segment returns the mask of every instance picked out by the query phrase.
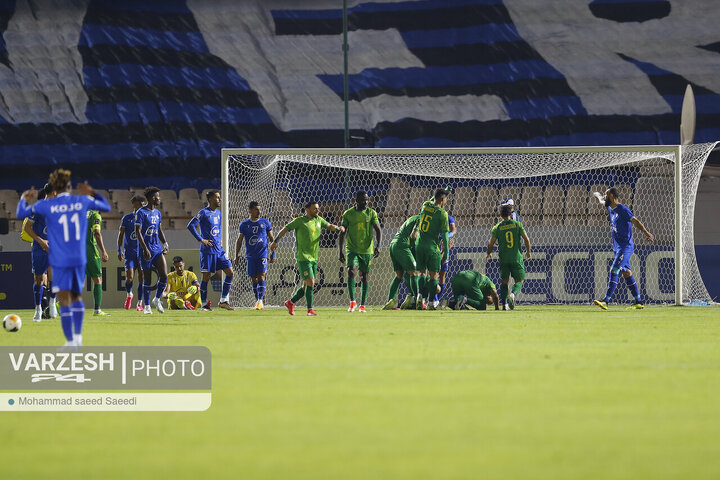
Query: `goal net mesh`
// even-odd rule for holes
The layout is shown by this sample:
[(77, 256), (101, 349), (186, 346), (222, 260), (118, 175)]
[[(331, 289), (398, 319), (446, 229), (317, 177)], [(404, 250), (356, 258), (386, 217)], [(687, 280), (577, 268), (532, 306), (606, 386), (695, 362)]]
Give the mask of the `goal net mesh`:
[[(438, 188), (452, 187), (446, 208), (454, 218), (457, 231), (449, 256), (446, 296), (450, 295), (449, 281), (456, 272), (471, 269), (485, 273), (499, 286), (497, 251), (486, 265), (485, 252), (493, 225), (498, 222), (498, 204), (505, 198), (512, 198), (532, 244), (532, 258), (525, 261), (526, 279), (518, 303), (588, 303), (605, 295), (609, 267), (613, 257), (608, 213), (592, 194), (614, 186), (620, 192), (620, 202), (628, 206), (656, 238), (652, 245), (638, 229), (634, 229), (635, 253), (630, 264), (645, 303), (675, 303), (675, 153), (651, 151), (599, 151), (538, 153), (520, 150), (502, 153), (467, 150), (387, 152), (382, 150), (339, 153), (283, 150), (255, 152), (248, 150), (225, 150), (227, 179), (222, 188), (229, 207), (225, 215), (228, 255), (234, 256), (239, 224), (248, 216), (248, 202), (257, 201), (276, 234), (295, 217), (304, 214), (303, 204), (312, 199), (319, 203), (321, 216), (331, 223), (340, 224), (343, 211), (353, 206), (356, 192), (363, 189), (370, 197), (370, 207), (377, 210), (383, 234), (380, 257), (374, 259), (369, 277), (368, 305), (382, 305), (387, 301), (388, 287), (394, 275), (387, 247), (400, 226), (408, 217), (419, 213), (421, 205)], [(702, 169), (715, 143), (682, 147), (683, 303), (696, 299), (711, 301), (698, 269), (693, 242), (693, 220), (696, 191)], [(324, 230), (321, 239), (314, 300), (317, 306), (347, 305), (348, 300), (346, 267), (338, 261), (338, 233)], [(280, 243), (276, 261), (268, 266), (266, 305), (282, 305), (301, 283), (295, 257), (294, 233), (290, 232)], [(253, 306), (255, 301), (250, 280), (245, 275), (245, 248), (243, 244), (232, 293), (235, 306)], [(612, 302), (623, 303), (631, 301), (628, 290), (621, 281)], [(406, 291), (402, 286), (400, 302)]]

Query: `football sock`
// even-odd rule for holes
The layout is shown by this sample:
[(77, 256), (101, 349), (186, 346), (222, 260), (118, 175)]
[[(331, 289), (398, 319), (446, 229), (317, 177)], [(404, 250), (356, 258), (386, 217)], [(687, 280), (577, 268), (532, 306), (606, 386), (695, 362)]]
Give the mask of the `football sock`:
[(505, 303), (507, 298), (508, 292), (508, 284), (502, 283), (500, 290), (500, 306), (502, 307)]
[(519, 282), (515, 282), (512, 288), (512, 292), (513, 294), (517, 294), (521, 292), (523, 284), (524, 283), (517, 281)]
[(481, 301), (473, 300), (475, 299), (466, 298), (467, 304), (478, 310), (486, 310), (486, 306), (485, 302)]
[(227, 300), (230, 292), (233, 279), (233, 276), (227, 276), (226, 274), (223, 284), (221, 297)]
[(83, 322), (84, 316), (84, 303), (81, 301), (73, 302), (71, 309), (72, 315), (72, 320), (74, 335), (76, 336), (82, 333)]
[(424, 297), (425, 295), (426, 289), (427, 277), (421, 274), (418, 278), (418, 290), (417, 290), (420, 295)]
[(49, 298), (51, 302), (55, 302), (56, 300), (56, 293), (53, 292), (52, 287), (52, 282), (48, 282), (48, 292)]
[(402, 283), (402, 279), (398, 278), (394, 277), (390, 285), (388, 296), (388, 300), (394, 299), (397, 297), (399, 288), (401, 283)]
[(73, 330), (72, 332), (73, 316), (72, 311), (70, 306), (61, 306), (60, 309), (61, 324), (64, 335), (67, 341), (73, 341)]
[(207, 292), (208, 286), (208, 282), (206, 281), (201, 281), (200, 284), (201, 304), (202, 305), (206, 305), (207, 303), (208, 294)]
[(612, 272), (611, 270), (606, 295), (604, 301), (609, 302), (613, 295), (617, 287), (618, 281), (618, 273)]
[(348, 292), (350, 301), (354, 301), (355, 300), (355, 296), (356, 280), (353, 278), (349, 278), (348, 281)]
[(414, 290), (415, 286), (413, 279), (414, 278), (407, 273), (404, 273), (403, 278), (406, 286), (408, 290), (411, 297), (415, 298), (417, 294), (418, 293)]
[(147, 277), (144, 281), (143, 290), (143, 297), (144, 305), (146, 306), (150, 305), (151, 286), (150, 281), (152, 281), (148, 278)]
[(161, 298), (164, 291), (167, 285), (167, 278), (164, 280), (158, 280), (156, 293), (155, 297), (157, 298)]
[(308, 309), (312, 309), (313, 307), (314, 293), (314, 288), (309, 286), (305, 288), (305, 295), (307, 307)]
[(259, 300), (263, 300), (264, 298), (266, 286), (266, 280), (262, 280), (258, 282), (257, 287), (257, 299)]
[(363, 281), (362, 285), (361, 286), (361, 300), (360, 305), (365, 305), (367, 298), (369, 289), (369, 285), (367, 281)]
[(125, 289), (128, 296), (131, 294), (132, 290), (132, 282), (126, 280), (125, 283)]
[(641, 298), (638, 287), (633, 275), (625, 278), (626, 284), (636, 302), (641, 303)]
[(436, 299), (439, 300), (443, 296), (446, 286), (446, 284), (445, 283), (441, 283), (440, 286), (440, 293), (438, 294)]
[(37, 306), (41, 305), (44, 289), (44, 285), (41, 285), (33, 284), (33, 291), (35, 306)]
[(299, 300), (305, 295), (305, 289), (306, 287), (304, 285), (298, 288), (298, 289), (292, 297), (291, 301), (294, 305)]
[(420, 293), (420, 276), (411, 276), (411, 281), (413, 285), (413, 292), (415, 299)]
[(431, 280), (426, 281), (426, 291), (425, 289), (426, 295), (424, 298), (426, 298), (429, 300), (434, 298), (435, 292), (436, 294), (438, 284), (439, 284), (438, 280), (433, 279), (429, 279)]
[(259, 299), (258, 294), (258, 282), (252, 281), (252, 289), (256, 300), (258, 300)]
[(99, 311), (101, 309), (102, 297), (102, 285), (100, 284), (93, 284), (93, 291), (94, 307), (95, 311)]
[(144, 300), (144, 287), (143, 282), (139, 281), (137, 291), (138, 289), (138, 298), (140, 302), (143, 302)]

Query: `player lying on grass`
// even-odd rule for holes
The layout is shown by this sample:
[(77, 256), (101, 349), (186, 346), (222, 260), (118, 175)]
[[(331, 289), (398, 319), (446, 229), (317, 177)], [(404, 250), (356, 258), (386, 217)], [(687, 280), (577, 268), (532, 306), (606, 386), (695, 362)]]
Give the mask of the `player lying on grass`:
[(174, 256), (173, 261), (174, 271), (169, 274), (167, 286), (162, 295), (167, 298), (169, 308), (174, 310), (177, 309), (181, 310), (185, 309), (189, 310), (193, 310), (200, 305), (200, 284), (195, 274), (191, 271), (185, 269), (185, 264), (181, 256)]
[(399, 229), (391, 242), (389, 247), (390, 257), (395, 275), (389, 287), (388, 300), (382, 310), (390, 310), (394, 309), (400, 285), (404, 279), (409, 292), (407, 297), (401, 306), (402, 309), (414, 308), (418, 298), (419, 286), (419, 273), (412, 250), (411, 245), (415, 241), (412, 237), (417, 225), (420, 215), (416, 215), (407, 219)]
[(331, 224), (319, 215), (319, 204), (315, 201), (308, 201), (305, 206), (305, 215), (296, 218), (282, 229), (275, 240), (270, 246), (271, 253), (275, 251), (281, 238), (290, 231), (295, 231), (296, 243), (296, 257), (299, 271), (303, 282), (291, 299), (284, 302), (290, 315), (295, 315), (294, 308), (296, 303), (304, 296), (306, 300), (307, 312), (308, 317), (317, 315), (313, 308), (315, 278), (317, 273), (317, 264), (319, 249), (319, 242), (323, 227), (333, 231), (345, 232), (344, 227)]
[[(355, 267), (359, 268), (362, 283), (361, 292), (360, 312), (366, 312), (365, 305), (369, 290), (369, 273), (371, 268), (372, 258), (378, 258), (382, 235), (379, 225), (377, 212), (367, 206), (369, 198), (366, 192), (358, 191), (356, 195), (356, 205), (342, 213), (342, 225), (345, 229), (339, 236), (338, 244), (339, 250), (339, 259), (341, 263), (345, 264), (347, 251), (348, 290), (350, 302), (348, 312), (354, 312), (357, 306), (355, 299), (356, 275)], [(373, 231), (377, 241), (373, 244)]]
[(248, 207), (249, 217), (242, 222), (239, 227), (239, 235), (236, 241), (234, 262), (236, 266), (239, 264), (240, 250), (244, 238), (246, 249), (246, 274), (251, 278), (253, 291), (256, 299), (255, 310), (264, 310), (264, 298), (266, 286), (266, 273), (268, 269), (268, 262), (273, 263), (275, 259), (275, 252), (268, 258), (269, 254), (268, 247), (274, 241), (274, 237), (270, 221), (262, 217), (260, 205), (257, 201), (251, 201)]
[(619, 193), (616, 188), (609, 188), (603, 195), (598, 192), (592, 193), (608, 211), (611, 229), (614, 256), (610, 271), (606, 295), (603, 300), (594, 300), (594, 304), (605, 310), (609, 309), (608, 305), (617, 287), (620, 273), (624, 277), (626, 284), (635, 301), (630, 309), (640, 309), (644, 308), (637, 284), (630, 268), (630, 259), (634, 251), (634, 246), (632, 230), (633, 225), (641, 230), (650, 243), (654, 243), (654, 237), (640, 221), (633, 214), (628, 207), (619, 202)]
[[(522, 238), (525, 244), (525, 259), (531, 259), (530, 240), (521, 223), (510, 218), (513, 212), (513, 205), (506, 203), (501, 205), (499, 211), (502, 221), (495, 225), (491, 231), (491, 238), (487, 247), (486, 262), (490, 259), (495, 243), (498, 242), (499, 269), (502, 282), (500, 293), (500, 300), (503, 310), (513, 310), (515, 305), (515, 296), (521, 291), (525, 275), (525, 271), (519, 239)], [(508, 294), (510, 276), (512, 276), (515, 282), (512, 288), (512, 292)]]
[(494, 304), (495, 310), (499, 310), (499, 298), (494, 284), (486, 275), (472, 270), (466, 270), (460, 272), (454, 276), (451, 282), (451, 287), (453, 295), (448, 304), (449, 307), (455, 310), (460, 310), (467, 309), (467, 305), (477, 310), (486, 310), (488, 304)]

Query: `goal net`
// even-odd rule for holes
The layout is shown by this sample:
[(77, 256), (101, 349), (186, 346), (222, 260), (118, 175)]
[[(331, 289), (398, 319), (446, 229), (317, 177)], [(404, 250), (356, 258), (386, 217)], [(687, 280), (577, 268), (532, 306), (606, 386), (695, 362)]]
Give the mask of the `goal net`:
[[(446, 208), (454, 218), (457, 231), (449, 257), (447, 284), (458, 271), (473, 269), (487, 274), (499, 287), (497, 252), (486, 265), (485, 252), (492, 226), (498, 222), (498, 204), (505, 198), (512, 198), (532, 243), (532, 258), (525, 261), (526, 278), (522, 292), (517, 299), (519, 303), (588, 303), (604, 296), (613, 255), (608, 213), (592, 194), (614, 186), (620, 192), (620, 202), (628, 206), (656, 238), (651, 245), (639, 230), (634, 229), (635, 252), (630, 263), (645, 303), (686, 303), (695, 299), (711, 301), (698, 269), (693, 242), (693, 221), (696, 192), (702, 168), (715, 143), (681, 146), (647, 146), (597, 147), (356, 150), (223, 149), (223, 235), (227, 253), (233, 257), (240, 222), (247, 218), (249, 201), (260, 202), (263, 217), (270, 219), (275, 235), (294, 218), (304, 213), (303, 205), (310, 200), (318, 201), (322, 218), (340, 225), (342, 213), (353, 205), (356, 192), (363, 189), (370, 197), (370, 207), (377, 210), (383, 234), (380, 256), (373, 260), (369, 283), (369, 305), (382, 305), (387, 301), (388, 287), (394, 275), (387, 247), (400, 226), (408, 217), (419, 213), (421, 205), (438, 188), (452, 187)], [(338, 233), (326, 231), (321, 236), (315, 296), (317, 306), (346, 305), (348, 300), (346, 267), (338, 259)], [(267, 305), (283, 305), (301, 282), (295, 259), (294, 233), (290, 232), (280, 243), (276, 261), (268, 266), (266, 298)], [(244, 244), (231, 298), (237, 306), (253, 306), (255, 301), (250, 281), (245, 275)], [(612, 302), (623, 303), (631, 300), (628, 290), (621, 281)]]

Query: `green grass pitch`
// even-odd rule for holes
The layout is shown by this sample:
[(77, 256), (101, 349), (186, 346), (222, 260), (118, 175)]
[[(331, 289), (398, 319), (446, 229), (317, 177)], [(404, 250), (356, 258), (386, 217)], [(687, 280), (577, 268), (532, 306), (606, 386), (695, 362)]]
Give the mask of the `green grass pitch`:
[[(520, 306), (514, 312), (384, 312), (375, 307), (367, 315), (320, 307), (316, 318), (307, 318), (303, 307), (291, 318), (284, 309), (165, 313), (149, 316), (112, 309), (108, 318), (86, 317), (84, 336), (86, 345), (205, 345), (213, 354), (213, 404), (207, 412), (178, 413), (62, 412), (0, 414), (2, 449), (1, 478), (194, 479), (492, 479), (720, 479), (720, 308), (652, 307), (633, 312), (617, 306), (606, 312), (590, 306)], [(24, 328), (16, 334), (0, 333), (0, 345), (61, 345), (62, 337), (58, 320), (34, 324), (30, 310), (21, 312)]]

